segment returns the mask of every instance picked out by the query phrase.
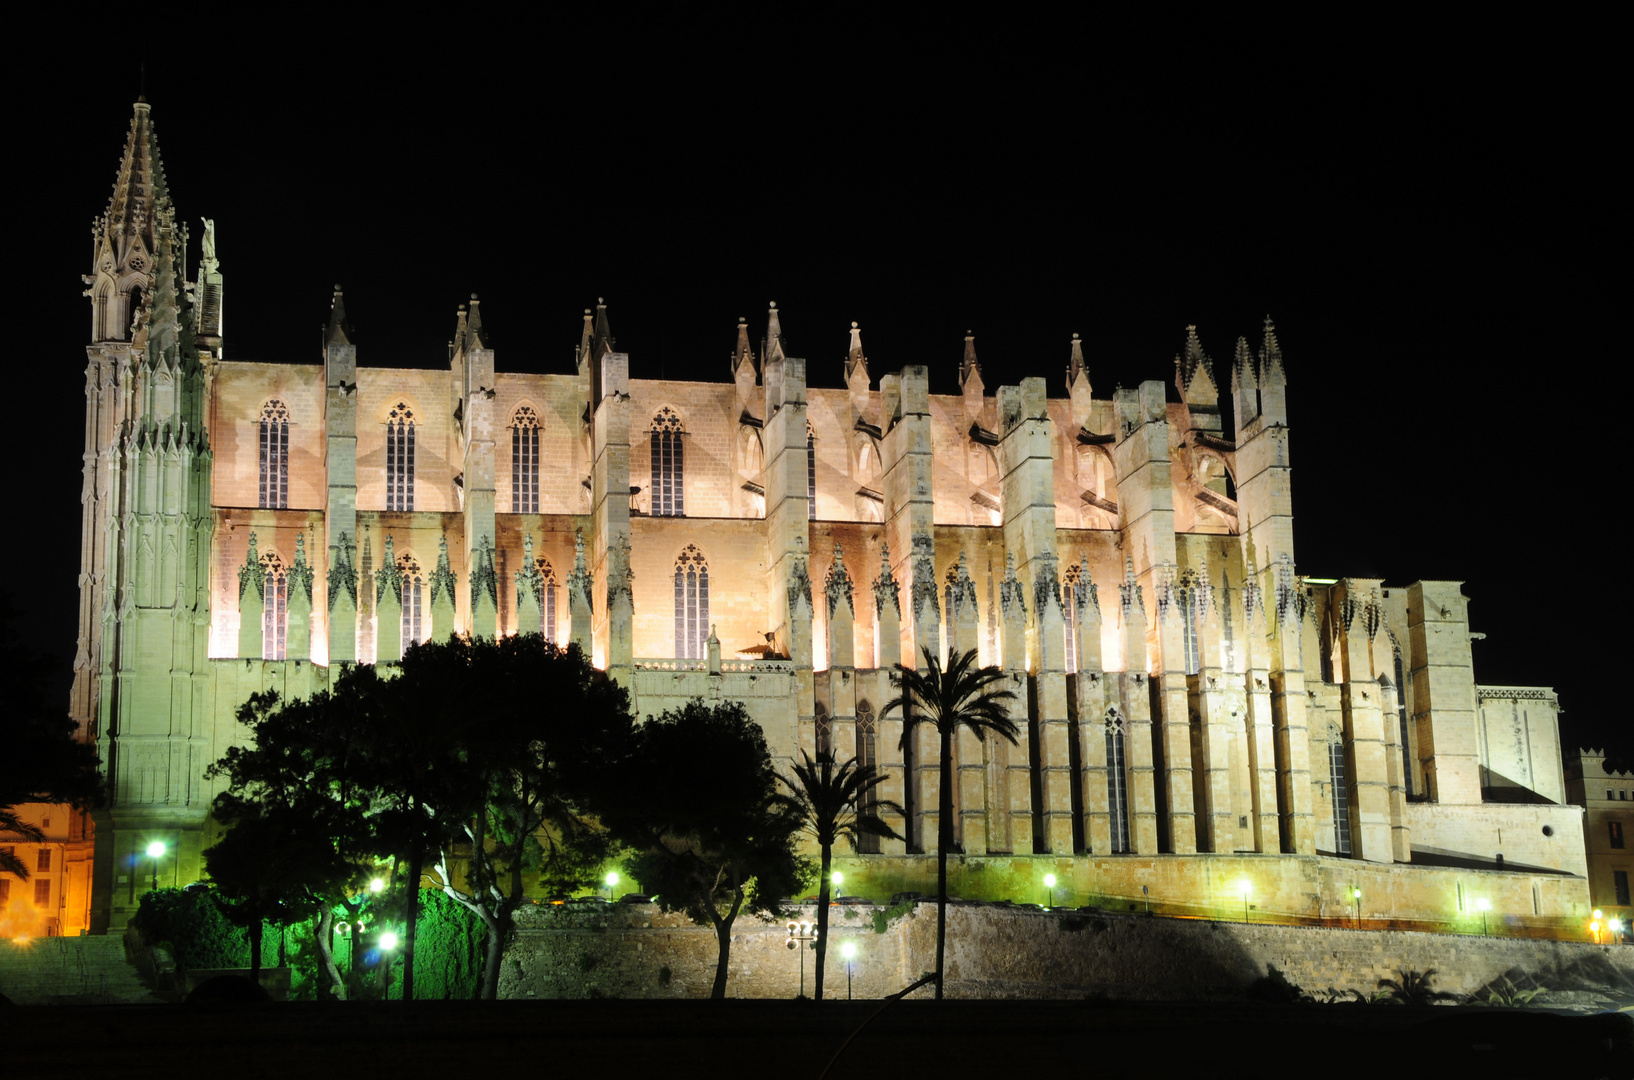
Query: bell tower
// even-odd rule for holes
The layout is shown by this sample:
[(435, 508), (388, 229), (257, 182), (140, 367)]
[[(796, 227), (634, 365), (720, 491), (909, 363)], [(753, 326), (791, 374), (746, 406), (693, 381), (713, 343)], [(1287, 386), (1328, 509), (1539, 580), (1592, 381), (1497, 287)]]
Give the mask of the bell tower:
[(84, 738), (96, 743), (108, 783), (109, 806), (99, 814), (91, 919), (93, 933), (124, 924), (140, 899), (133, 867), (150, 844), (166, 845), (153, 871), (161, 884), (195, 879), (209, 797), (201, 781), (212, 748), (206, 725), (209, 559), (213, 521), (210, 508), (211, 451), (205, 430), (207, 369), (219, 349), (219, 274), (215, 274), (216, 336), (201, 342), (186, 264), (188, 233), (172, 206), (147, 102), (138, 99), (107, 210), (93, 222), (92, 269), (84, 278), (92, 305), (91, 342), (87, 349), (79, 635), (70, 708)]

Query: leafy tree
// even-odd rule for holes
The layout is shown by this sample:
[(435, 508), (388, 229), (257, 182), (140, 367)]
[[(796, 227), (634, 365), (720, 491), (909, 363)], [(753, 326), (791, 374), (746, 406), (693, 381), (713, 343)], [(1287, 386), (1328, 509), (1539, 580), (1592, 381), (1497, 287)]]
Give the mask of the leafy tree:
[[(628, 755), (634, 730), (626, 692), (593, 667), (576, 645), (561, 649), (534, 633), (493, 642), (460, 640), (415, 646), (404, 658), (402, 674), (392, 687), (420, 732), (439, 764), (421, 797), (439, 840), (434, 863), (446, 895), (481, 920), (487, 931), (482, 997), (497, 998), (502, 951), (511, 935), (515, 911), (526, 902), (529, 877), (552, 891), (571, 891), (590, 885), (613, 847), (607, 832), (588, 812), (589, 805), (623, 782), (616, 768)], [(469, 853), (464, 875), (457, 873), (456, 856)]]
[(696, 699), (643, 724), (636, 733), (635, 750), (618, 797), (605, 803), (602, 814), (617, 838), (638, 853), (629, 869), (645, 889), (658, 891), (658, 902), (665, 911), (684, 911), (695, 923), (714, 927), (718, 943), (718, 959), (711, 997), (725, 998), (732, 924), (743, 910), (776, 914), (778, 898), (793, 893), (810, 874), (811, 865), (795, 851), (795, 837), (803, 825), (799, 807), (781, 792), (763, 732), (738, 702), (709, 705)]
[(300, 827), (298, 812), (287, 807), (264, 808), (252, 802), (232, 824), (224, 838), (204, 852), (205, 865), (227, 919), (248, 932), (252, 982), (259, 983), (264, 925), (269, 922), (282, 927), (305, 921), (338, 880), (344, 880), (349, 869), (324, 839)]
[(905, 814), (899, 803), (869, 798), (871, 791), (887, 778), (867, 766), (859, 766), (855, 757), (836, 766), (831, 756), (822, 756), (815, 762), (802, 750), (803, 762), (793, 765), (794, 781), (779, 775), (778, 779), (788, 788), (802, 819), (802, 829), (816, 839), (820, 849), (820, 858), (814, 999), (822, 1000), (827, 943), (832, 855), (834, 844), (843, 837), (855, 851), (862, 835), (902, 839), (879, 815), (883, 809)]
[(1456, 993), (1434, 990), (1433, 985), (1436, 969), (1430, 969), (1423, 972), (1415, 971), (1398, 971), (1396, 979), (1380, 978), (1376, 985), (1385, 993), (1375, 998), (1393, 1004), (1422, 1005), (1431, 1005), (1440, 1001), (1455, 1000), (1460, 996)]
[(936, 999), (942, 999), (944, 987), (947, 883), (947, 858), (953, 845), (952, 764), (953, 741), (960, 726), (968, 728), (982, 741), (990, 731), (1016, 744), (1020, 729), (1007, 714), (1007, 704), (1017, 696), (1012, 690), (997, 686), (1007, 676), (997, 666), (977, 667), (976, 649), (952, 658), (945, 672), (935, 654), (928, 648), (922, 649), (926, 668), (917, 672), (898, 663), (891, 677), (900, 694), (885, 704), (882, 716), (899, 707), (903, 713), (902, 748), (906, 748), (916, 726), (927, 723), (934, 726), (940, 736), (940, 759), (938, 816), (938, 921), (935, 969)]
[[(104, 790), (98, 770), (98, 759), (94, 745), (82, 740), (76, 724), (48, 701), (54, 695), (48, 681), (53, 667), (39, 651), (32, 649), (15, 629), (17, 616), (8, 597), (0, 593), (0, 747), (0, 832), (17, 834), (25, 842), (41, 842), (45, 836), (38, 826), (24, 818), (17, 807), (27, 803), (68, 804), (83, 810), (101, 805)], [(0, 851), (0, 870), (27, 881), (30, 869), (13, 853)]]
[(202, 885), (193, 885), (182, 889), (162, 888), (145, 892), (130, 922), (148, 944), (167, 946), (179, 969), (203, 970), (246, 966), (249, 960), (245, 933), (227, 920), (222, 906), (215, 902), (212, 889)]
[(337, 912), (355, 926), (369, 895), (365, 890), (373, 858), (385, 849), (375, 822), (381, 804), (376, 748), (390, 737), (389, 702), (373, 667), (348, 668), (331, 688), (305, 700), (285, 702), (274, 692), (252, 695), (236, 716), (252, 733), (249, 745), (233, 747), (205, 773), (207, 778), (226, 777), (229, 788), (215, 800), (216, 817), (230, 822), (267, 808), (314, 848), (333, 875), (313, 891), (314, 941), (336, 997), (345, 1001), (349, 989), (334, 959), (332, 945)]

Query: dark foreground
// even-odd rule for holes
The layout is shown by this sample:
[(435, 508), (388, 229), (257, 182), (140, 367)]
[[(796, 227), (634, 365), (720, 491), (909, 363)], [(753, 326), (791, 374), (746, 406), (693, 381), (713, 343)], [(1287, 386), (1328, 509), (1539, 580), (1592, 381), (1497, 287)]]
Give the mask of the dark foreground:
[(406, 1075), (394, 1070), (455, 1068), (463, 1074), (499, 1075), (544, 1069), (554, 1076), (635, 1077), (732, 1073), (804, 1080), (824, 1074), (836, 1078), (1070, 1076), (1117, 1067), (1140, 1077), (1219, 1077), (1439, 1075), (1469, 1077), (1628, 1077), (1634, 1074), (1634, 1018), (1627, 1014), (1579, 1016), (1473, 1007), (1287, 1006), (959, 1000), (897, 1002), (878, 1015), (834, 1061), (837, 1049), (881, 1003), (583, 1001), (121, 1006), (15, 1007), (0, 1009), (0, 1029), (8, 1034), (4, 1074), (9, 1077), (372, 1076)]

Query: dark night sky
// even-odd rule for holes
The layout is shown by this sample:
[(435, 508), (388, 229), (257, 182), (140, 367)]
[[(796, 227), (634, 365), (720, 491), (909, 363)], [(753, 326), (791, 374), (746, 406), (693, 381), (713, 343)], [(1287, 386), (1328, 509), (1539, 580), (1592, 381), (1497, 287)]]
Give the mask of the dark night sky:
[[(1223, 381), (1234, 341), (1274, 315), (1289, 369), (1298, 570), (1313, 575), (1459, 579), (1470, 597), (1478, 680), (1557, 686), (1566, 709), (1562, 742), (1634, 746), (1610, 677), (1624, 646), (1595, 647), (1620, 601), (1612, 499), (1586, 480), (1610, 459), (1615, 410), (1598, 407), (1612, 366), (1629, 360), (1616, 332), (1628, 277), (1610, 270), (1629, 233), (1608, 133), (1621, 127), (1594, 76), (1495, 59), (1459, 68), (1391, 54), (1306, 68), (1220, 57), (1206, 67), (1114, 40), (1043, 31), (1024, 51), (975, 31), (908, 54), (897, 27), (859, 32), (834, 47), (792, 35), (760, 51), (746, 28), (719, 27), (705, 48), (611, 46), (594, 33), (494, 56), (506, 34), (488, 27), (483, 52), (462, 56), (452, 23), (447, 47), (379, 59), (315, 45), (267, 59), (247, 45), (203, 60), (149, 59), (145, 81), (174, 202), (190, 223), (213, 216), (225, 280), (226, 351), (229, 358), (316, 363), (331, 283), (343, 282), (363, 365), (442, 366), (460, 299), (477, 291), (503, 370), (569, 371), (583, 308), (607, 296), (614, 332), (637, 377), (724, 379), (739, 314), (760, 334), (768, 300), (777, 300), (792, 355), (806, 356), (813, 385), (838, 386), (850, 319), (859, 320), (874, 376), (912, 362), (931, 365), (933, 392), (953, 392), (964, 331), (974, 330), (989, 387), (1042, 373), (1059, 395), (1071, 332), (1083, 333), (1097, 397), (1150, 378), (1170, 382), (1187, 323), (1195, 323)], [(78, 276), (89, 269), (89, 220), (105, 207), (137, 88), (136, 73), (97, 77), (45, 56), (20, 73), (31, 107), (15, 110), (9, 144), (42, 164), (11, 171), (21, 234), (12, 239), (14, 357), (12, 459), (37, 463), (23, 489), (42, 516), (7, 533), (16, 602), (65, 670), (74, 637), (83, 372), (89, 313)]]

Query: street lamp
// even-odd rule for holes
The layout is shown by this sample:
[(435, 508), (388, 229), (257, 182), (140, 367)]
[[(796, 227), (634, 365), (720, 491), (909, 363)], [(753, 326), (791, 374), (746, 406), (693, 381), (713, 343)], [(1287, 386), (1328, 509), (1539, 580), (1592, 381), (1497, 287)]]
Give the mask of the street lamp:
[(153, 841), (146, 847), (146, 852), (152, 861), (152, 887), (155, 891), (158, 887), (157, 871), (159, 859), (163, 857), (167, 849), (165, 843), (158, 841)]
[(843, 872), (835, 871), (831, 875), (831, 881), (836, 899), (840, 893), (844, 880)]
[(374, 877), (369, 884), (369, 890), (373, 893), (378, 894), (382, 892), (384, 888), (384, 880), (378, 877)]
[(1476, 903), (1482, 915), (1483, 933), (1484, 938), (1488, 934), (1487, 915), (1491, 907), (1490, 900), (1484, 897), (1478, 899)]
[(614, 889), (619, 884), (620, 878), (619, 874), (615, 871), (611, 871), (606, 874), (604, 881), (607, 887), (609, 900), (612, 899)]
[(1356, 926), (1360, 929), (1361, 915), (1361, 890), (1357, 887), (1353, 887), (1352, 894), (1356, 910)]
[(1595, 943), (1599, 945), (1603, 914), (1602, 909), (1594, 909), (1592, 914), (1593, 920), (1590, 925), (1590, 929)]
[(804, 943), (815, 939), (815, 929), (810, 922), (799, 922), (791, 921), (786, 924), (787, 935), (786, 947), (791, 950), (798, 950), (800, 954), (800, 997), (804, 999)]
[(1052, 873), (1047, 873), (1044, 877), (1044, 883), (1049, 892), (1049, 907), (1054, 908), (1054, 891), (1057, 881), (1056, 876)]
[(379, 938), (379, 947), (384, 954), (385, 966), (383, 978), (383, 987), (382, 1000), (389, 1000), (389, 988), (392, 959), (390, 954), (396, 947), (398, 943), (398, 938), (394, 931), (383, 931)]
[(856, 946), (854, 942), (848, 941), (841, 945), (842, 956), (845, 960), (847, 973), (848, 1001), (852, 999), (852, 966), (856, 953)]
[(1245, 923), (1249, 922), (1249, 900), (1251, 893), (1251, 882), (1246, 878), (1239, 881), (1238, 886), (1243, 899), (1244, 919)]

